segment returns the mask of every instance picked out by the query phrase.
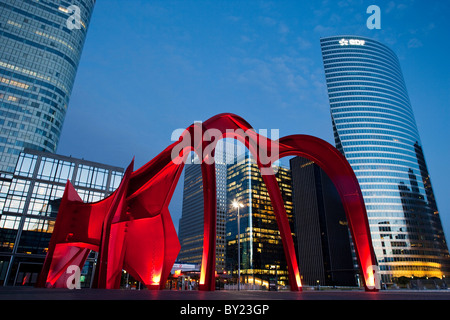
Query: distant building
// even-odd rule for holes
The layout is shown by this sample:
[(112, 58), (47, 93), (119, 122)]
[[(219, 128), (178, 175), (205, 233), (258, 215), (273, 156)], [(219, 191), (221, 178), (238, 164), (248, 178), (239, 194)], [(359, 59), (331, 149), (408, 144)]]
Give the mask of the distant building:
[[(276, 283), (281, 286), (288, 285), (288, 274), (287, 265), (279, 229), (269, 195), (259, 170), (254, 160), (247, 154), (242, 158), (238, 159), (237, 163), (228, 166), (227, 195), (229, 200), (226, 236), (227, 244), (227, 255), (226, 259), (227, 271), (235, 277), (238, 273), (238, 235), (240, 235), (241, 255), (241, 283), (267, 287)], [(291, 173), (289, 169), (281, 166), (277, 170), (276, 177), (280, 187), (288, 218), (291, 224), (291, 232), (293, 229), (293, 215), (292, 192)], [(240, 230), (238, 231), (237, 209), (232, 207), (231, 203), (234, 199), (244, 205), (240, 210), (239, 215)]]
[[(43, 264), (48, 248), (60, 202), (64, 192), (66, 183), (69, 179), (84, 202), (93, 202), (101, 200), (108, 196), (119, 186), (124, 172), (123, 168), (116, 167), (60, 155), (28, 149), (20, 153), (14, 173), (0, 173), (0, 285), (34, 285)], [(82, 272), (82, 285), (89, 287), (92, 274), (92, 270), (95, 254), (91, 254)]]
[(201, 264), (203, 244), (203, 192), (201, 166), (197, 164), (190, 163), (185, 165), (184, 178), (183, 198), (182, 211), (182, 215), (179, 221), (179, 239), (181, 247), (177, 260), (184, 263), (197, 264)]
[[(182, 215), (179, 221), (179, 237), (181, 248), (177, 261), (201, 265), (203, 249), (203, 219), (204, 213), (202, 175), (201, 166), (198, 162), (197, 157), (191, 157), (185, 167), (183, 196)], [(230, 142), (226, 140), (220, 140), (216, 147), (215, 158), (216, 173), (217, 207), (216, 242), (216, 272), (223, 272), (225, 267), (226, 233), (227, 194), (227, 163), (233, 163), (237, 150), (237, 146), (234, 142)]]
[(299, 269), (303, 285), (342, 286), (357, 286), (357, 281), (355, 264), (353, 258), (350, 236), (345, 212), (339, 195), (333, 183), (319, 166), (306, 158), (296, 157), (290, 160), (292, 175), (295, 230), (297, 242), (298, 259)]

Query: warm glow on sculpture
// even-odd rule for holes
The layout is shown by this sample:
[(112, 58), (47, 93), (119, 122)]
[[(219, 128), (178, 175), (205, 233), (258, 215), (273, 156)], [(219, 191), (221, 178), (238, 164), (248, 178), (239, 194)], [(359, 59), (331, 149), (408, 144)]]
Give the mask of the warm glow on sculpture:
[[(195, 151), (201, 160), (204, 200), (204, 236), (200, 283), (200, 290), (211, 291), (215, 289), (216, 225), (217, 213), (215, 165), (208, 150), (213, 150), (218, 139), (233, 138), (245, 144), (257, 162), (270, 197), (279, 229), (288, 267), (291, 291), (301, 291), (301, 284), (293, 239), (281, 194), (276, 178), (272, 171), (272, 164), (280, 158), (288, 156), (301, 156), (309, 159), (321, 167), (334, 183), (340, 195), (347, 217), (348, 223), (366, 290), (376, 290), (373, 275), (369, 268), (377, 265), (372, 245), (364, 202), (357, 180), (348, 162), (333, 146), (317, 138), (304, 135), (293, 135), (273, 141), (254, 132), (247, 133), (251, 127), (244, 119), (232, 114), (219, 114), (200, 124), (196, 123), (187, 128), (178, 141), (174, 143), (140, 169), (133, 171), (134, 161), (129, 166), (118, 189), (110, 197), (95, 203), (84, 203), (78, 195), (73, 186), (68, 182), (63, 196), (46, 258), (37, 286), (42, 287), (65, 287), (66, 269), (73, 264), (82, 268), (91, 249), (99, 253), (95, 271), (94, 288), (118, 289), (123, 268), (150, 289), (163, 289), (180, 249), (180, 244), (168, 210), (168, 206), (183, 169), (185, 161), (190, 151)], [(208, 130), (214, 130), (214, 139), (191, 139), (196, 133), (207, 134)], [(261, 158), (261, 150), (276, 157), (268, 163)]]
[(375, 277), (373, 273), (374, 272), (370, 272), (368, 275), (367, 282), (367, 286), (370, 287), (375, 287)]

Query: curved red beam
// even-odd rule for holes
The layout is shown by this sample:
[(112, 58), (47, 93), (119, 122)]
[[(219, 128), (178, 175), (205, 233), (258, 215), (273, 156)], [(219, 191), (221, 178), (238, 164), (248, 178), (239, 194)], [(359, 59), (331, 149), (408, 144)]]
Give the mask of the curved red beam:
[(280, 233), (288, 267), (291, 291), (300, 291), (302, 286), (291, 232), (280, 190), (272, 169), (272, 164), (279, 158), (296, 155), (310, 159), (319, 165), (329, 176), (339, 191), (347, 216), (366, 290), (376, 290), (371, 266), (377, 265), (371, 241), (366, 211), (358, 182), (348, 162), (334, 147), (322, 140), (308, 136), (298, 135), (282, 138), (278, 141), (273, 141), (256, 133), (245, 119), (232, 114), (219, 114), (202, 123), (196, 123), (187, 128), (178, 140), (141, 168), (133, 172), (133, 162), (128, 167), (120, 186), (111, 196), (99, 202), (86, 204), (81, 201), (72, 185), (68, 182), (61, 204), (48, 252), (37, 286), (44, 287), (64, 287), (64, 272), (71, 263), (82, 267), (90, 250), (99, 251), (99, 256), (94, 285), (99, 288), (118, 288), (122, 268), (151, 289), (162, 289), (180, 249), (180, 245), (168, 210), (168, 206), (190, 150), (196, 152), (201, 160), (204, 198), (204, 236), (200, 283), (200, 290), (210, 291), (215, 289), (216, 196), (216, 188), (214, 158), (214, 147), (221, 138), (236, 138), (248, 148), (260, 169), (272, 203)]
[(340, 196), (346, 215), (349, 227), (352, 237), (361, 273), (363, 276), (363, 283), (366, 291), (376, 291), (379, 284), (375, 283), (377, 275), (373, 273), (377, 268), (377, 260), (373, 249), (372, 242), (366, 209), (358, 181), (350, 165), (344, 156), (335, 148), (326, 142), (318, 138), (305, 135), (291, 135), (293, 136), (284, 137), (279, 140), (280, 146), (280, 158), (288, 156), (300, 156), (308, 159), (320, 166), (334, 184)]

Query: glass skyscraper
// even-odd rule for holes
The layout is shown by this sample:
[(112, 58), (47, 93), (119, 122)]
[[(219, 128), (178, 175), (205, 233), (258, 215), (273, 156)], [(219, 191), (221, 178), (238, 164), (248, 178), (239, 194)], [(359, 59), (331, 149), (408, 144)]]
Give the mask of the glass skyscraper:
[(398, 281), (401, 277), (434, 277), (441, 278), (450, 275), (449, 253), (425, 160), (418, 130), (398, 59), (395, 53), (384, 45), (374, 40), (357, 36), (340, 35), (320, 39), (336, 147), (345, 155), (355, 172), (361, 187), (367, 210), (373, 243), (383, 281), (387, 283)]
[[(178, 257), (178, 261), (186, 263), (192, 263), (200, 265), (202, 262), (204, 228), (203, 227), (204, 206), (202, 176), (201, 166), (196, 155), (192, 154), (185, 167), (184, 176), (182, 215), (179, 221), (179, 236), (181, 247)], [(228, 203), (227, 192), (227, 164), (233, 163), (238, 150), (238, 145), (226, 139), (222, 139), (217, 144), (215, 154), (216, 188), (217, 202), (216, 243), (216, 271), (220, 273), (224, 271), (225, 267), (225, 253), (226, 241), (225, 237), (226, 223), (226, 216)]]
[(13, 172), (20, 153), (25, 148), (51, 152), (56, 152), (63, 124), (92, 13), (96, 0), (73, 0), (69, 1), (59, 0), (0, 0), (0, 171)]
[[(289, 284), (287, 264), (280, 234), (273, 207), (267, 189), (255, 160), (250, 155), (248, 151), (237, 159), (236, 163), (228, 166), (227, 189), (227, 196), (229, 200), (226, 228), (227, 249), (226, 264), (228, 273), (235, 279), (238, 274), (238, 244), (240, 243), (240, 267), (241, 283), (251, 288), (266, 287), (278, 285), (285, 286)], [(292, 192), (292, 181), (291, 170), (285, 167), (279, 166), (276, 171), (276, 178), (278, 182), (292, 233), (294, 229), (294, 218)], [(242, 204), (239, 214), (239, 225), (237, 210), (231, 205), (234, 200)]]

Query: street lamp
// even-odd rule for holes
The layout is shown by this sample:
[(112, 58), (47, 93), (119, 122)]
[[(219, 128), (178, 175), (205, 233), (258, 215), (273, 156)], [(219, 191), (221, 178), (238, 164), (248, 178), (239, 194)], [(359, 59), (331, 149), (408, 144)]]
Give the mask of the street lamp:
[(237, 208), (237, 215), (238, 233), (238, 290), (240, 290), (240, 208), (243, 208), (244, 206), (244, 205), (236, 200), (234, 200), (232, 204), (234, 208)]

